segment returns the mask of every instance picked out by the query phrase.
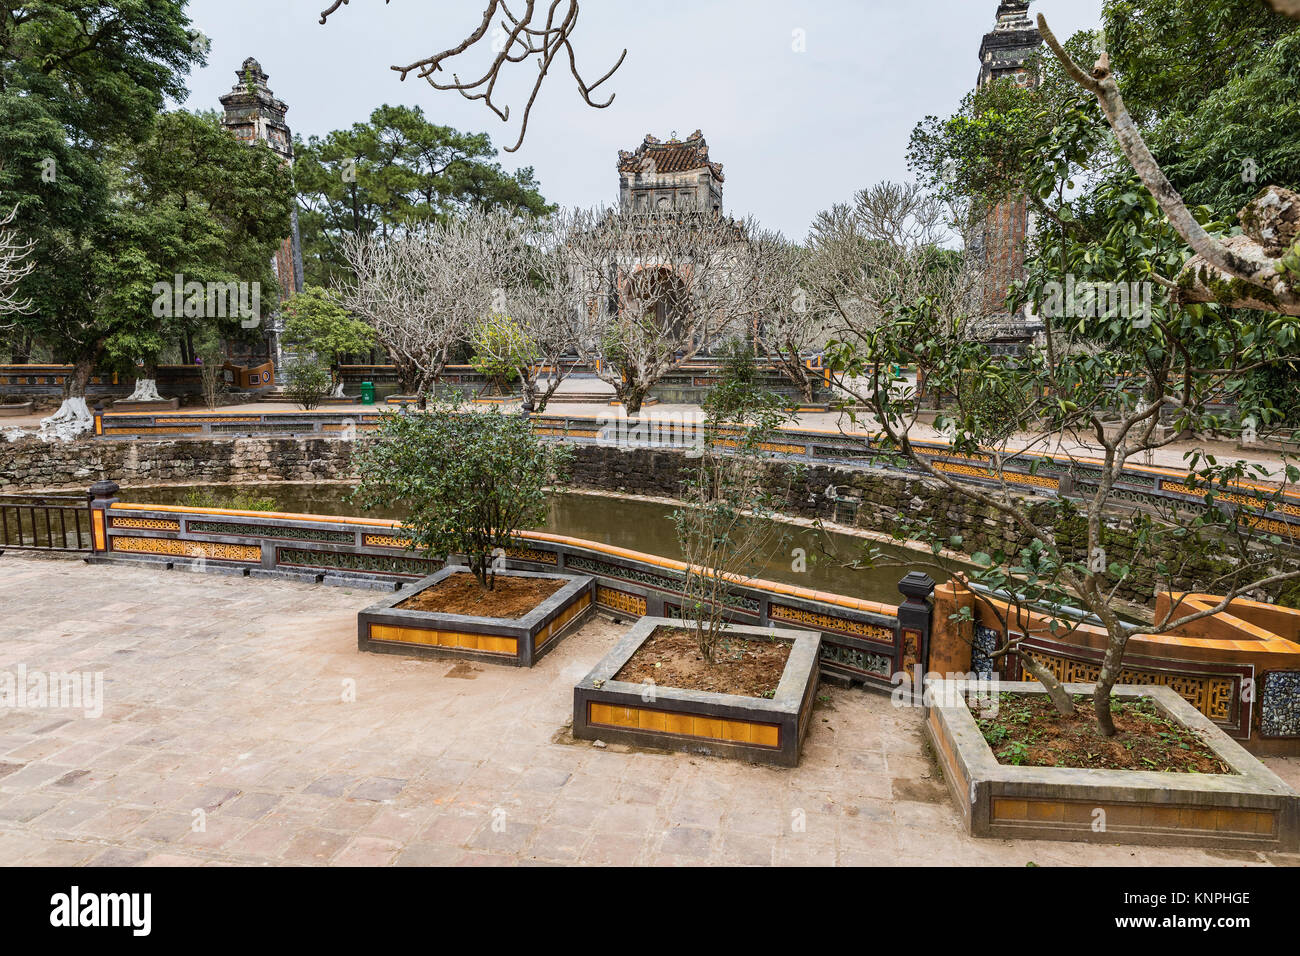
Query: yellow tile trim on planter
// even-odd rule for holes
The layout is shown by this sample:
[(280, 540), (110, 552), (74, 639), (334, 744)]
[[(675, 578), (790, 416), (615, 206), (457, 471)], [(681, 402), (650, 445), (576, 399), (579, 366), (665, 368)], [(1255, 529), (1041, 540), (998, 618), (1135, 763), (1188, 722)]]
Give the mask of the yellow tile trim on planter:
[(582, 596), (539, 632), (534, 640), (534, 650), (539, 649), (553, 637), (559, 633), (579, 614), (586, 610), (590, 605), (591, 601), (589, 592)]
[(200, 557), (205, 559), (247, 562), (260, 562), (262, 553), (261, 548), (257, 546), (196, 542), (173, 539), (114, 536), (112, 540), (113, 550), (131, 553), (158, 554), (180, 557)]
[(519, 651), (516, 639), (483, 635), (372, 624), (370, 630), (370, 639), (417, 645), (466, 649), (513, 656)]
[(1268, 835), (1275, 832), (1276, 818), (1273, 812), (1244, 809), (1225, 809), (1151, 805), (1135, 803), (1101, 803), (1093, 801), (1076, 801), (996, 797), (992, 800), (992, 820), (999, 823), (1053, 823), (1092, 824), (1098, 809), (1105, 811), (1106, 826), (1117, 828), (1154, 828), (1227, 834)]
[(779, 750), (780, 727), (776, 725), (730, 720), (683, 713), (620, 707), (588, 702), (588, 720), (589, 724), (651, 731), (725, 742), (746, 743)]

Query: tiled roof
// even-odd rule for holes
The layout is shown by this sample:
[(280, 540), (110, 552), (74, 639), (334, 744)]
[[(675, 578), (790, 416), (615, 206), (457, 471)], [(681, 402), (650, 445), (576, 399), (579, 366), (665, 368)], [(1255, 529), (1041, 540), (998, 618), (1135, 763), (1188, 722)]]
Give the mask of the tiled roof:
[(653, 170), (660, 173), (684, 172), (708, 167), (719, 182), (724, 181), (723, 164), (710, 161), (708, 147), (701, 131), (697, 130), (684, 141), (673, 139), (663, 142), (648, 134), (636, 152), (620, 151), (618, 167), (620, 172), (636, 173), (646, 169), (645, 161), (650, 158), (653, 162)]

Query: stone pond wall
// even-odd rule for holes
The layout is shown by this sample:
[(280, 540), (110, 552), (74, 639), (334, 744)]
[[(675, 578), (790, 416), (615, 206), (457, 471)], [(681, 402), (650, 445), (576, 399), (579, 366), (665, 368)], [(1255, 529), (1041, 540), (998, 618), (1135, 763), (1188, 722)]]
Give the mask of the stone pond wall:
[[(123, 486), (160, 483), (198, 484), (231, 482), (322, 481), (351, 477), (351, 443), (332, 439), (232, 438), (199, 440), (82, 442), (65, 445), (27, 441), (20, 444), (0, 444), (0, 493), (61, 489), (83, 490), (97, 480), (111, 479)], [(825, 493), (834, 484), (840, 497), (839, 520), (867, 530), (890, 534), (904, 521), (929, 521), (943, 536), (961, 535), (967, 552), (1017, 549), (1022, 539), (1008, 519), (990, 509), (956, 497), (938, 482), (897, 471), (812, 466), (798, 470), (790, 491), (788, 512), (804, 517), (832, 517), (832, 506)], [(688, 461), (677, 451), (575, 445), (570, 487), (674, 498)], [(1224, 568), (1167, 553), (1160, 558), (1172, 568), (1174, 588), (1198, 591), (1215, 590), (1214, 579)], [(1156, 586), (1155, 575), (1148, 571), (1137, 574), (1133, 586), (1117, 595), (1123, 599), (1147, 604)], [(1133, 552), (1133, 541), (1119, 529), (1112, 529), (1106, 542), (1109, 561), (1127, 562)], [(1293, 585), (1266, 596), (1294, 605), (1300, 591)], [(1084, 540), (1082, 527), (1057, 528), (1062, 543)], [(1043, 522), (1051, 519), (1046, 501), (1038, 506)]]

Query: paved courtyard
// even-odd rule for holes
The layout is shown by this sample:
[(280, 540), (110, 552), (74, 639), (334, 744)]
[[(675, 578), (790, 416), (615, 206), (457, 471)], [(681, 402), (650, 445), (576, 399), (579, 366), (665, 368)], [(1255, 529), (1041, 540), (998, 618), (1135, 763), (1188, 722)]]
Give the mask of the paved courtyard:
[[(781, 770), (698, 756), (639, 752), (575, 742), (566, 734), (574, 683), (615, 643), (623, 627), (595, 619), (531, 671), (357, 653), (355, 616), (378, 592), (8, 556), (0, 557), (0, 673), (103, 672), (103, 711), (0, 709), (0, 864), (331, 864), (340, 865), (687, 864), (965, 864), (1298, 865), (1300, 855), (974, 840), (964, 835), (924, 745), (919, 711), (894, 709), (882, 694), (827, 688), (798, 769)], [(1300, 785), (1300, 761), (1271, 759), (1267, 763), (1293, 786)]]

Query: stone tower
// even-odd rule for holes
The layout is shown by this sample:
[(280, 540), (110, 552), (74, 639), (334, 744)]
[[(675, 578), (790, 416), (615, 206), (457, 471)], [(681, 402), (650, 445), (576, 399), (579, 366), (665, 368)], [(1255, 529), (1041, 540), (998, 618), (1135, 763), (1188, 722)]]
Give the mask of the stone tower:
[(1037, 85), (1037, 77), (1027, 69), (1027, 61), (1040, 47), (1042, 40), (1037, 28), (1029, 16), (1030, 0), (1002, 0), (999, 5), (995, 28), (984, 36), (980, 50), (980, 71), (977, 85), (982, 87), (995, 80), (1010, 78), (1025, 86)]
[[(294, 157), (292, 134), (285, 120), (288, 109), (287, 104), (275, 97), (267, 85), (268, 76), (254, 57), (247, 58), (237, 72), (238, 81), (230, 92), (219, 98), (224, 112), (221, 124), (241, 141), (248, 143), (263, 142), (287, 164), (292, 165)], [(303, 289), (303, 267), (296, 201), (291, 212), (291, 231), (272, 261), (282, 299)], [(281, 324), (277, 316), (270, 321), (266, 329), (270, 356), (278, 368), (282, 363), (280, 340)]]
[[(1036, 323), (1024, 313), (1013, 315), (1005, 309), (1005, 299), (1010, 286), (1024, 275), (1025, 245), (1033, 224), (1027, 202), (1022, 196), (999, 203), (990, 213), (976, 238), (976, 253), (981, 258), (985, 275), (984, 312), (990, 316), (983, 335), (997, 351), (1019, 352), (1037, 330)], [(1039, 77), (1028, 61), (1041, 48), (1042, 38), (1029, 16), (1030, 0), (1000, 0), (994, 29), (984, 36), (980, 48), (980, 69), (977, 85), (981, 88), (998, 81), (1009, 81), (1031, 89), (1039, 83)]]
[(708, 146), (701, 131), (697, 130), (683, 142), (674, 135), (665, 143), (648, 134), (636, 152), (620, 151), (618, 163), (620, 178), (620, 202), (623, 209), (646, 213), (673, 211), (709, 211), (721, 215), (724, 177), (722, 164), (711, 161)]

